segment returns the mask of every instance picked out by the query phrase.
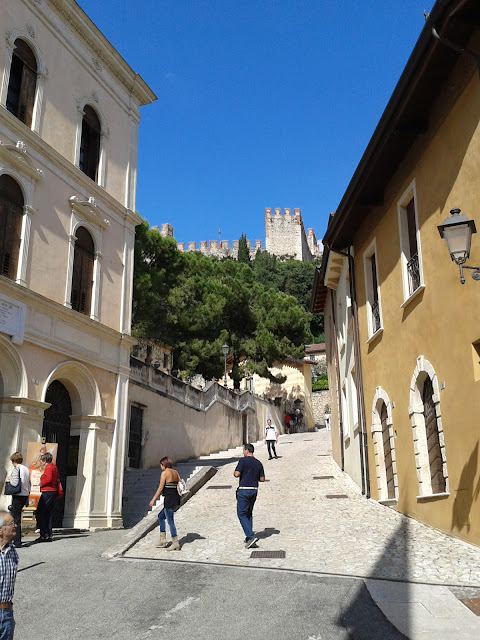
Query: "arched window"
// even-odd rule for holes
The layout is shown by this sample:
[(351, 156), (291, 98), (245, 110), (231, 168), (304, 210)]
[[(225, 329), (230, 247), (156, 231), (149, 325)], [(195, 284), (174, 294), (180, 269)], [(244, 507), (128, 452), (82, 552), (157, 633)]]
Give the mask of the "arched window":
[(388, 395), (382, 387), (378, 386), (375, 393), (372, 406), (372, 424), (371, 429), (373, 441), (374, 449), (376, 472), (378, 487), (378, 497), (379, 501), (386, 503), (397, 500), (398, 496), (398, 481), (396, 465), (396, 456), (391, 404)]
[(433, 387), (431, 377), (426, 377), (424, 384), (422, 396), (424, 410), (426, 437), (427, 441), (428, 459), (430, 469), (432, 489), (432, 493), (440, 493), (445, 492), (446, 488), (445, 478), (443, 472), (443, 463), (440, 445), (435, 404), (433, 397)]
[(15, 48), (13, 52), (8, 89), (7, 93), (6, 108), (9, 111), (29, 127), (31, 127), (35, 97), (37, 78), (37, 61), (30, 47), (21, 39), (15, 41)]
[(90, 316), (93, 282), (94, 252), (94, 244), (90, 233), (83, 227), (78, 227), (75, 233), (76, 239), (74, 250), (73, 273), (72, 278), (71, 301), (72, 309)]
[(101, 127), (99, 119), (96, 113), (89, 105), (84, 106), (84, 113), (82, 121), (82, 126), (79, 161), (79, 169), (93, 180), (97, 182), (98, 169), (100, 154), (100, 139)]
[(7, 175), (1, 175), (0, 180), (0, 274), (11, 279), (16, 279), (21, 238), (21, 233), (24, 201), (22, 192), (18, 184), (14, 179)]
[(415, 464), (419, 486), (419, 492), (418, 499), (427, 498), (440, 494), (449, 493), (449, 480), (447, 464), (445, 436), (443, 430), (440, 400), (440, 390), (437, 375), (431, 363), (422, 356), (418, 356), (416, 366), (410, 384), (409, 413), (412, 425), (412, 432), (415, 456)]

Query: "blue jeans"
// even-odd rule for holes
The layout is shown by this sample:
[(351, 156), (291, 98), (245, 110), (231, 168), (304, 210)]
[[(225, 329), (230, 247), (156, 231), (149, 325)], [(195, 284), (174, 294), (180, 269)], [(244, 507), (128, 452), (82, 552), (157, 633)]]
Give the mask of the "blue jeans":
[(257, 496), (257, 490), (249, 489), (237, 489), (237, 515), (244, 532), (247, 539), (254, 538), (253, 527), (253, 509)]
[(13, 609), (0, 609), (0, 640), (13, 640), (14, 630), (15, 624), (13, 616)]
[(164, 507), (158, 514), (159, 527), (161, 532), (165, 532), (166, 530), (165, 521), (165, 517), (168, 522), (169, 527), (172, 538), (177, 536), (177, 533), (174, 521), (173, 513), (173, 509)]

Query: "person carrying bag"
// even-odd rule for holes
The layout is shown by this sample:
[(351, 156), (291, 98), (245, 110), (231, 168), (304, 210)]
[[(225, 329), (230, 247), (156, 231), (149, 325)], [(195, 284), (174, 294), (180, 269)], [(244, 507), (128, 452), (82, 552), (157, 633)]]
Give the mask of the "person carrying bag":
[(19, 452), (15, 452), (9, 457), (14, 467), (10, 476), (8, 476), (5, 491), (8, 496), (7, 485), (9, 485), (11, 490), (12, 500), (10, 510), (16, 526), (15, 536), (13, 542), (14, 546), (18, 548), (22, 546), (21, 517), (23, 509), (27, 503), (30, 492), (30, 474), (29, 470), (23, 463), (23, 455)]

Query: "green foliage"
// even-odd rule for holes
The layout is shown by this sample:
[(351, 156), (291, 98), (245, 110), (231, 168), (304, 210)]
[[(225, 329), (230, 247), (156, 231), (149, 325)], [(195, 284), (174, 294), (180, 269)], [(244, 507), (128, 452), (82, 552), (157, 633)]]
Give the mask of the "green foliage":
[(309, 328), (311, 316), (294, 298), (257, 280), (255, 272), (248, 264), (236, 261), (211, 259), (198, 252), (178, 252), (173, 239), (162, 237), (157, 231), (149, 229), (146, 222), (137, 228), (135, 261), (133, 322), (136, 335), (159, 339), (173, 346), (175, 367), (186, 371), (189, 376), (199, 372), (207, 378), (223, 376), (224, 362), (221, 345), (227, 343), (230, 347), (233, 364), (230, 374), (237, 389), (246, 373), (257, 373), (277, 382), (284, 380), (272, 376), (269, 370), (273, 363), (286, 357), (301, 358), (304, 354), (304, 344), (310, 342), (312, 338)]
[(324, 390), (328, 390), (329, 386), (328, 379), (318, 378), (317, 380), (313, 381), (312, 382), (312, 391)]
[[(265, 251), (257, 251), (253, 264), (256, 280), (265, 286), (285, 293), (294, 297), (305, 310), (309, 309), (316, 262), (303, 262), (289, 259), (282, 260)], [(312, 315), (310, 325), (312, 336), (312, 342), (317, 343), (324, 342), (324, 317), (321, 313)]]
[(321, 373), (319, 376), (314, 379), (312, 379), (312, 391), (322, 390), (326, 390), (330, 388), (329, 387), (328, 377), (327, 373)]
[(243, 232), (239, 240), (237, 258), (237, 262), (245, 264), (251, 264), (250, 251), (247, 242), (246, 236)]

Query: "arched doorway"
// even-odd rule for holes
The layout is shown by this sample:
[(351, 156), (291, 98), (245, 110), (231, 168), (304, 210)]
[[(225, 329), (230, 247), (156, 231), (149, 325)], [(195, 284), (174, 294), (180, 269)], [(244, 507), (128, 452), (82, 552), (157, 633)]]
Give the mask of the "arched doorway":
[(66, 485), (69, 463), (71, 418), (72, 412), (72, 405), (69, 393), (65, 386), (59, 380), (54, 380), (49, 386), (46, 393), (45, 401), (51, 405), (44, 413), (42, 436), (49, 442), (58, 444), (56, 464), (58, 468), (60, 481), (64, 490), (64, 496), (56, 501), (53, 513), (53, 526), (57, 527), (61, 527), (63, 518), (65, 502)]

